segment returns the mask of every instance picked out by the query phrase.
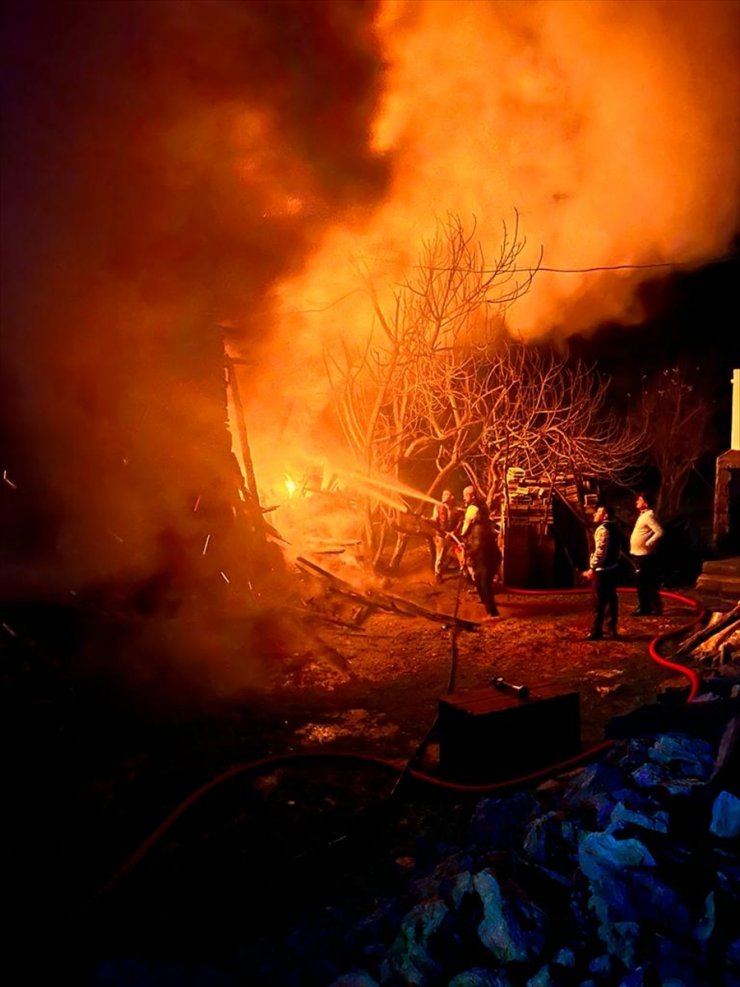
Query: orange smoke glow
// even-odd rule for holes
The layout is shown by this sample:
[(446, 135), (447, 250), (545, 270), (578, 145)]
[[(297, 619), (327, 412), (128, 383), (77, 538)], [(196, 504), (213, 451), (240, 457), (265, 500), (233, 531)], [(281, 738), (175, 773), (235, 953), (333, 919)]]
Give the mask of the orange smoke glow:
[[(382, 304), (416, 264), (422, 244), (451, 213), (478, 236), (489, 261), (498, 256), (503, 222), (511, 228), (517, 213), (528, 242), (518, 262), (563, 269), (670, 262), (698, 266), (726, 251), (740, 225), (739, 0), (280, 0), (164, 0), (120, 3), (7, 0), (3, 6), (3, 120), (8, 136), (1, 155), (3, 328), (0, 332), (0, 489), (11, 514), (0, 535), (0, 589), (65, 599), (89, 586), (135, 617), (137, 639), (122, 634), (104, 665), (128, 669), (135, 651), (146, 682), (153, 667), (190, 667), (198, 696), (205, 681), (220, 695), (271, 674), (273, 661), (252, 663), (248, 655), (298, 652), (291, 627), (269, 616), (244, 629), (244, 642), (223, 615), (285, 603), (276, 543), (259, 559), (239, 508), (238, 468), (229, 451), (228, 418), (236, 456), (253, 464), (261, 502), (287, 556), (314, 547), (350, 564), (360, 559), (368, 524), (367, 501), (429, 515), (429, 497), (373, 475), (373, 454), (358, 463), (339, 427), (327, 371), (327, 354), (363, 348), (375, 323), (368, 285)], [(530, 292), (506, 312), (506, 327), (517, 336), (586, 331), (605, 320), (640, 321), (635, 291), (643, 273), (539, 273)], [(224, 391), (224, 335), (228, 342), (242, 403)], [(167, 607), (179, 593), (181, 618), (170, 620)], [(248, 432), (249, 457), (238, 447)]]
[[(565, 269), (665, 262), (698, 265), (724, 252), (738, 226), (740, 163), (738, 115), (740, 3), (719, 1), (420, 0), (352, 3), (161, 0), (156, 3), (31, 4), (9, 0), (6, 130), (14, 136), (4, 149), (2, 393), (14, 432), (10, 460), (1, 464), (21, 492), (43, 502), (49, 520), (44, 543), (83, 577), (151, 565), (157, 534), (175, 525), (219, 473), (224, 488), (232, 481), (224, 462), (221, 323), (230, 320), (255, 471), (266, 505), (285, 499), (284, 473), (299, 478), (316, 469), (365, 473), (336, 429), (324, 359), (326, 344), (363, 343), (373, 323), (366, 280), (383, 300), (417, 260), (423, 240), (450, 211), (479, 236), (489, 260), (498, 252), (502, 221), (511, 225), (517, 210), (528, 242), (519, 263), (532, 266), (543, 246), (546, 266)], [(531, 291), (505, 314), (510, 332), (530, 338), (552, 329), (566, 335), (607, 319), (640, 320), (634, 292), (640, 272), (539, 273)]]
[(517, 209), (527, 241), (519, 266), (535, 265), (542, 245), (544, 264), (570, 273), (539, 273), (530, 292), (507, 313), (508, 330), (529, 339), (553, 331), (565, 336), (609, 320), (638, 323), (642, 316), (634, 291), (647, 272), (598, 268), (669, 263), (696, 266), (727, 251), (740, 220), (740, 72), (738, 51), (740, 8), (736, 2), (684, 2), (599, 0), (577, 3), (566, 0), (471, 2), (456, 0), (388, 0), (380, 9), (377, 24), (387, 71), (372, 136), (372, 149), (392, 162), (393, 174), (385, 198), (372, 213), (346, 214), (318, 241), (302, 272), (279, 285), (280, 323), (271, 348), (272, 359), (249, 411), (266, 445), (256, 450), (260, 471), (271, 470), (275, 431), (260, 413), (266, 396), (287, 380), (293, 397), (283, 412), (303, 450), (318, 436), (325, 449), (328, 435), (316, 421), (328, 397), (322, 353), (325, 343), (365, 338), (374, 320), (361, 277), (366, 275), (382, 298), (417, 259), (422, 239), (432, 234), (436, 218), (457, 213), (470, 230), (474, 219), (487, 258), (497, 256), (503, 222), (511, 225)]
[[(375, 147), (399, 156), (392, 193), (369, 234), (384, 235), (394, 255), (403, 257), (430, 228), (433, 212), (475, 216), (487, 256), (494, 257), (502, 220), (518, 209), (531, 248), (523, 263), (535, 263), (540, 243), (545, 249), (545, 265), (568, 269), (663, 262), (700, 263), (726, 251), (739, 220), (740, 125), (737, 4), (606, 1), (574, 4), (568, 0), (505, 3), (390, 3), (381, 24), (390, 66), (385, 101), (375, 126)], [(612, 274), (539, 275), (533, 289), (511, 315), (511, 329), (529, 336), (557, 327), (566, 335), (610, 318), (634, 319), (632, 291), (639, 275), (622, 272)]]

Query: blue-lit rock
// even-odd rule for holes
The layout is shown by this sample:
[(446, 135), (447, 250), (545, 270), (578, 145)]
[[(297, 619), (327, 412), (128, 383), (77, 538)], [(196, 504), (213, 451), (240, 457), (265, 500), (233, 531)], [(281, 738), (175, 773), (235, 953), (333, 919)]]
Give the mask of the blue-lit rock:
[(740, 798), (727, 791), (721, 791), (713, 803), (710, 827), (710, 832), (714, 835), (723, 839), (740, 839)]
[(422, 903), (413, 908), (403, 921), (397, 935), (390, 947), (387, 958), (381, 965), (381, 979), (384, 981), (394, 975), (400, 977), (403, 983), (416, 985), (420, 987), (433, 982), (438, 978), (442, 970), (441, 964), (432, 956), (431, 941), (434, 936), (440, 933), (449, 915), (448, 909), (444, 902), (436, 900)]
[(474, 968), (458, 974), (449, 981), (447, 987), (511, 987), (511, 982), (508, 977), (504, 974), (482, 968)]
[(476, 807), (470, 824), (470, 838), (476, 842), (485, 842), (490, 846), (496, 848), (511, 848), (520, 845), (528, 822), (537, 814), (542, 811), (540, 804), (530, 792), (519, 792), (508, 798), (482, 799)]
[(478, 927), (478, 933), (481, 943), (503, 963), (531, 961), (539, 956), (544, 944), (544, 933), (547, 926), (547, 916), (535, 905), (525, 900), (517, 900), (510, 896), (505, 896), (496, 877), (487, 870), (474, 876), (474, 883), (483, 905), (484, 916)]
[(711, 773), (714, 763), (714, 754), (711, 746), (707, 741), (678, 734), (667, 734), (658, 738), (649, 750), (648, 755), (652, 762), (670, 765), (673, 776), (706, 780)]
[(656, 810), (650, 811), (650, 807), (646, 806), (647, 811), (643, 812), (627, 808), (622, 802), (618, 802), (614, 807), (605, 830), (612, 835), (617, 835), (624, 830), (632, 827), (664, 833), (668, 832), (669, 814), (664, 810)]
[(583, 873), (597, 884), (608, 883), (626, 868), (647, 867), (655, 867), (656, 863), (649, 850), (639, 840), (632, 838), (620, 840), (608, 833), (587, 833), (581, 839), (578, 850), (578, 860)]
[(364, 970), (358, 970), (341, 976), (330, 984), (329, 987), (379, 987), (378, 982)]

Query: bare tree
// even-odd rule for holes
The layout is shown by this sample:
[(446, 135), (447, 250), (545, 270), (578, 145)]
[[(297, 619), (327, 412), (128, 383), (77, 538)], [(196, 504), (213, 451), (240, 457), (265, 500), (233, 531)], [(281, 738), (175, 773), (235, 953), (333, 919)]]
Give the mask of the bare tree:
[(713, 447), (712, 424), (713, 409), (704, 391), (693, 382), (688, 368), (678, 365), (664, 370), (651, 380), (644, 378), (637, 416), (648, 435), (647, 461), (657, 469), (660, 476), (658, 507), (668, 518), (678, 513), (687, 483), (702, 454)]
[(622, 479), (645, 446), (642, 431), (627, 426), (623, 419), (609, 412), (607, 402), (609, 381), (581, 362), (570, 367), (551, 353), (517, 343), (508, 343), (500, 353), (488, 376), (488, 386), (497, 399), (491, 403), (481, 438), (480, 455), (475, 467), (482, 488), (491, 493), (503, 489), (508, 467), (516, 466), (545, 483), (554, 485), (558, 477), (567, 474), (577, 477), (592, 476), (615, 481)]
[[(464, 450), (480, 432), (483, 408), (459, 400), (455, 381), (476, 366), (481, 352), (476, 337), (501, 321), (503, 311), (529, 288), (535, 271), (517, 271), (516, 262), (527, 241), (519, 237), (518, 214), (511, 232), (505, 223), (498, 258), (489, 268), (473, 230), (467, 233), (457, 215), (437, 224), (434, 236), (423, 243), (420, 261), (412, 275), (392, 291), (390, 303), (383, 303), (372, 282), (367, 283), (375, 323), (363, 350), (353, 349), (345, 339), (341, 353), (326, 353), (327, 368), (337, 400), (336, 411), (345, 435), (367, 475), (380, 474), (397, 479), (402, 465), (446, 450), (446, 462), (440, 462), (435, 485), (462, 460)], [(388, 522), (388, 508), (369, 504), (367, 535), (380, 512)]]
[[(640, 450), (640, 438), (606, 412), (607, 383), (582, 364), (572, 368), (533, 347), (507, 341), (503, 314), (531, 285), (536, 269), (519, 270), (516, 263), (525, 245), (516, 223), (510, 232), (504, 223), (500, 252), (489, 268), (473, 232), (466, 233), (458, 217), (451, 216), (424, 245), (417, 269), (393, 292), (391, 305), (384, 305), (369, 285), (375, 321), (373, 332), (362, 351), (352, 351), (345, 342), (341, 354), (327, 354), (327, 367), (335, 391), (337, 413), (347, 439), (367, 473), (395, 478), (424, 463), (429, 477), (428, 494), (440, 489), (451, 472), (462, 469), (486, 495), (490, 503), (506, 490), (506, 469), (514, 464), (554, 485), (559, 473), (588, 474), (616, 478)], [(381, 551), (385, 528), (394, 521), (389, 510), (370, 503), (367, 518), (367, 535)]]

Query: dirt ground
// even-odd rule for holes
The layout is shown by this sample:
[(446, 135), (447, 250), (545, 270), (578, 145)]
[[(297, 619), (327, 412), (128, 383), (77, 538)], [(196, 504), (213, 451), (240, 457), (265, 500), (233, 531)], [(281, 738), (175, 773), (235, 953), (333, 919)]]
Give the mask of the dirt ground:
[[(488, 618), (473, 588), (452, 573), (439, 585), (421, 562), (394, 579), (379, 580), (371, 587), (441, 615), (456, 616), (475, 627), (454, 629), (451, 622), (375, 610), (356, 628), (316, 622), (316, 633), (329, 649), (285, 672), (270, 683), (277, 702), (294, 706), (310, 705), (313, 714), (295, 730), (294, 743), (303, 747), (337, 743), (373, 745), (382, 756), (403, 758), (411, 755), (433, 722), (441, 697), (489, 687), (494, 677), (526, 687), (534, 694), (545, 685), (561, 692), (579, 691), (583, 746), (599, 743), (608, 720), (654, 700), (662, 685), (686, 686), (687, 678), (653, 662), (647, 648), (655, 637), (694, 623), (702, 605), (692, 591), (666, 595), (662, 617), (632, 617), (636, 599), (630, 588), (620, 591), (619, 639), (596, 642), (586, 641), (592, 615), (589, 589), (560, 592), (527, 592), (498, 589), (499, 618)], [(319, 600), (321, 610), (349, 623), (360, 606), (334, 593)], [(670, 642), (662, 650), (670, 655)]]
[[(259, 674), (246, 676), (242, 689), (162, 714), (102, 683), (34, 703), (34, 720), (20, 715), (6, 726), (13, 733), (4, 844), (11, 878), (18, 881), (16, 918), (62, 929), (146, 841), (151, 841), (171, 813), (182, 815), (186, 829), (179, 845), (225, 845), (222, 836), (239, 826), (248, 826), (251, 842), (296, 849), (317, 824), (324, 840), (327, 811), (332, 832), (361, 806), (383, 797), (433, 729), (441, 698), (491, 686), (494, 676), (536, 692), (547, 684), (558, 692), (580, 694), (581, 743), (584, 751), (601, 741), (610, 719), (654, 701), (661, 686), (686, 687), (687, 678), (652, 661), (647, 647), (658, 635), (693, 625), (700, 611), (693, 590), (667, 594), (662, 617), (631, 617), (635, 596), (629, 588), (620, 592), (620, 638), (587, 642), (591, 613), (589, 592), (529, 593), (499, 590), (499, 618), (487, 618), (474, 590), (453, 574), (439, 586), (424, 559), (394, 579), (376, 580), (370, 588), (430, 610), (438, 619), (374, 609), (356, 624), (362, 602), (328, 589), (322, 576), (303, 576), (301, 604), (284, 608), (275, 654), (264, 656)], [(234, 767), (273, 757), (309, 758), (292, 773), (267, 771), (236, 795), (218, 791), (185, 812), (183, 803)], [(349, 756), (347, 763), (314, 770), (310, 757), (331, 752)], [(422, 824), (407, 808), (404, 824), (417, 835), (439, 812), (433, 808)], [(224, 859), (205, 868), (218, 882), (235, 863)], [(424, 752), (423, 771), (434, 774), (438, 769), (433, 741)], [(235, 682), (246, 660), (238, 647), (232, 655)], [(381, 861), (404, 855), (397, 834), (395, 850), (380, 852)], [(378, 771), (361, 762), (363, 757), (389, 765), (389, 771)], [(457, 629), (449, 618), (455, 614), (471, 626)], [(126, 922), (143, 906), (127, 904)], [(334, 564), (342, 579), (352, 574)]]

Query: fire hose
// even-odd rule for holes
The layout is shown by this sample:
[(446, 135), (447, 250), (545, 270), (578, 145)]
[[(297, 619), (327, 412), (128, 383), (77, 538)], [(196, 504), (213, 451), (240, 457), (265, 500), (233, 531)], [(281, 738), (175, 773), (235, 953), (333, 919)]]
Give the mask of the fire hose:
[[(500, 795), (544, 781), (556, 775), (582, 766), (614, 746), (615, 740), (605, 740), (570, 758), (522, 776), (485, 784), (463, 784), (435, 777), (413, 767), (413, 763), (427, 742), (436, 725), (436, 720), (412, 755), (401, 764), (395, 760), (349, 752), (295, 752), (268, 756), (232, 766), (192, 791), (156, 828), (139, 846), (109, 880), (73, 913), (71, 920), (79, 918), (89, 907), (109, 892), (138, 865), (183, 814), (209, 792), (233, 778), (304, 762), (354, 762), (373, 766), (398, 776), (387, 799), (395, 797), (403, 781), (408, 778), (434, 788), (461, 794)], [(691, 684), (687, 702), (693, 701), (699, 692), (701, 680), (695, 671), (663, 657), (658, 650), (659, 642), (683, 634), (706, 615), (706, 609), (697, 601), (679, 594), (661, 591), (661, 596), (692, 606), (698, 611), (689, 623), (659, 634), (649, 642), (648, 653), (654, 662), (685, 675)], [(583, 594), (590, 591), (584, 588), (536, 590), (502, 587), (507, 594), (530, 596)], [(491, 680), (492, 687), (515, 694), (524, 702), (528, 697), (528, 687), (512, 684), (497, 676)], [(454, 623), (451, 630), (453, 668), (447, 690), (452, 691), (456, 658), (455, 638), (456, 627)], [(456, 610), (458, 606), (462, 574), (458, 586)], [(636, 592), (627, 587), (626, 592)]]
[[(660, 594), (661, 598), (676, 600), (692, 607), (696, 610), (696, 614), (689, 623), (659, 634), (648, 643), (648, 651), (650, 658), (658, 664), (684, 675), (690, 681), (690, 691), (686, 702), (692, 702), (699, 693), (700, 685), (699, 676), (694, 670), (663, 657), (658, 650), (659, 642), (678, 636), (686, 632), (696, 623), (705, 618), (706, 610), (702, 604), (691, 598), (679, 594), (661, 590)], [(502, 587), (502, 591), (508, 594), (529, 596), (582, 594), (591, 592), (588, 588), (577, 587), (569, 589), (537, 590), (531, 590), (508, 587)], [(629, 587), (620, 587), (618, 593), (636, 593), (636, 589)]]

